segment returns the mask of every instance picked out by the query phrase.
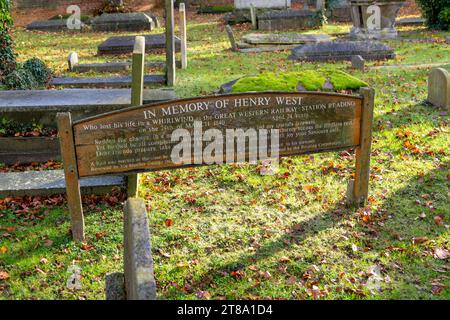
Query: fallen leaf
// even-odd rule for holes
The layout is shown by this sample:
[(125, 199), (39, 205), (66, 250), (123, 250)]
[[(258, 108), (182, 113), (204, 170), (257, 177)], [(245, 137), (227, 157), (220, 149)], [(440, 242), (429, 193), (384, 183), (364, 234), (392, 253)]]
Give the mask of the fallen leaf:
[(165, 224), (167, 227), (171, 227), (173, 224), (173, 220), (171, 219), (167, 219), (165, 220)]
[(207, 291), (198, 291), (196, 294), (197, 297), (200, 298), (204, 298), (209, 300), (211, 297), (210, 293)]
[(245, 273), (243, 271), (239, 270), (235, 271), (233, 271), (229, 274), (233, 277), (237, 278), (241, 278), (245, 276)]
[(49, 247), (52, 246), (53, 242), (52, 240), (48, 239), (44, 241), (44, 245), (45, 247)]
[(442, 216), (440, 216), (438, 215), (434, 217), (434, 221), (436, 225), (441, 225), (443, 224), (443, 220)]
[(445, 260), (449, 258), (450, 256), (450, 252), (444, 249), (438, 248), (436, 248), (434, 253), (434, 257), (441, 260)]
[(426, 237), (416, 237), (412, 239), (414, 245), (415, 244), (420, 244), (424, 243), (428, 241), (428, 238)]
[(266, 279), (266, 280), (271, 278), (271, 276), (270, 272), (267, 271), (263, 272), (264, 271), (259, 271), (258, 273), (259, 277)]
[(5, 271), (0, 271), (0, 280), (7, 280), (9, 278), (9, 274)]
[(287, 285), (293, 285), (297, 283), (297, 278), (295, 276), (291, 276), (287, 281)]
[(100, 239), (106, 236), (106, 232), (99, 232), (95, 234), (96, 238), (99, 239)]
[(2, 246), (1, 248), (0, 246), (0, 254), (6, 254), (8, 252), (8, 248), (6, 246)]

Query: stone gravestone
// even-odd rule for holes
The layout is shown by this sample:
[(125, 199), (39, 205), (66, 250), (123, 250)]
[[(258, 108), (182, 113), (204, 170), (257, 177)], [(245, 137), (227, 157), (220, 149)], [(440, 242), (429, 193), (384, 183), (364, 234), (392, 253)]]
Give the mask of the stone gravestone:
[(359, 70), (364, 70), (365, 66), (365, 62), (364, 58), (363, 58), (359, 55), (354, 55), (351, 60), (352, 66), (352, 68)]
[(322, 25), (322, 21), (320, 17), (316, 12), (307, 10), (303, 10), (299, 11), (295, 10), (274, 10), (272, 11), (268, 11), (258, 15), (258, 29), (264, 31), (277, 31), (305, 29), (311, 29), (320, 27)]
[(427, 101), (432, 104), (438, 107), (445, 108), (450, 108), (450, 76), (448, 71), (442, 68), (436, 68), (431, 71), (429, 75), (428, 82), (428, 97)]
[(289, 58), (290, 60), (313, 61), (330, 61), (351, 60), (353, 56), (358, 55), (367, 60), (378, 60), (391, 59), (395, 58), (394, 50), (383, 43), (371, 41), (341, 41), (339, 42), (328, 42), (310, 43), (294, 48), (290, 57)]
[(125, 13), (103, 14), (97, 17), (92, 20), (92, 27), (94, 31), (108, 32), (123, 31), (152, 31), (155, 27), (155, 22), (151, 17), (144, 13), (138, 12), (140, 13)]
[(68, 57), (68, 62), (69, 70), (72, 71), (73, 71), (75, 66), (78, 65), (78, 54), (75, 52), (71, 52)]
[(124, 267), (126, 295), (126, 300), (156, 300), (156, 284), (154, 276), (149, 227), (146, 207), (143, 199), (131, 198), (125, 203), (124, 216)]
[(351, 0), (351, 13), (353, 24), (350, 34), (351, 37), (355, 39), (393, 39), (397, 37), (397, 31), (395, 27), (396, 19), (398, 12), (405, 3), (404, 1), (391, 1), (379, 2), (371, 0)]
[(233, 51), (237, 51), (238, 48), (237, 47), (235, 36), (231, 26), (230, 25), (226, 25), (226, 30), (230, 43), (232, 52)]

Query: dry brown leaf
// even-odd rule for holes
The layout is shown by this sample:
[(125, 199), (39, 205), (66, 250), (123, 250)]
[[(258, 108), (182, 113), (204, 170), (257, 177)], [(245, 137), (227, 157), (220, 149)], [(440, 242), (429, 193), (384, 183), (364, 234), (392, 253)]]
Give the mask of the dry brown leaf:
[(440, 248), (436, 248), (434, 252), (434, 257), (441, 260), (445, 260), (449, 258), (450, 256), (450, 252), (445, 249)]

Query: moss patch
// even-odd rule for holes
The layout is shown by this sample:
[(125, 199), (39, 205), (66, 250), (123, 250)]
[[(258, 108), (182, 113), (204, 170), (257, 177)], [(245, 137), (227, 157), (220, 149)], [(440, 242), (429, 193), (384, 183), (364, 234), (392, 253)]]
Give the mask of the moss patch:
[(297, 91), (297, 86), (302, 85), (307, 91), (317, 91), (322, 90), (324, 84), (328, 78), (329, 78), (335, 90), (355, 90), (369, 85), (367, 83), (344, 72), (337, 70), (320, 70), (316, 71), (312, 70), (307, 70), (302, 72), (293, 72), (281, 74), (270, 73), (266, 73), (256, 76), (246, 77), (239, 80), (233, 85), (232, 90), (233, 93), (247, 92), (252, 91)]

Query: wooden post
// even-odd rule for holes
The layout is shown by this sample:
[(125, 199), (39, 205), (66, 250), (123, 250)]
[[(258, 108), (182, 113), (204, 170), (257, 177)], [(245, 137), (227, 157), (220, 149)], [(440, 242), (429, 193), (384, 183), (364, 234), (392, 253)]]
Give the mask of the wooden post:
[(373, 123), (374, 103), (375, 91), (371, 88), (361, 88), (360, 92), (363, 98), (363, 102), (361, 118), (361, 123), (360, 146), (356, 148), (356, 169), (354, 182), (350, 184), (350, 187), (353, 183), (351, 202), (359, 206), (364, 206), (368, 198), (370, 171), (370, 161), (372, 138)]
[(181, 44), (181, 67), (182, 69), (186, 69), (188, 64), (187, 59), (187, 36), (186, 15), (186, 10), (184, 2), (179, 4), (180, 18), (180, 24)]
[[(141, 36), (136, 36), (135, 43), (133, 52), (132, 63), (132, 76), (131, 99), (131, 106), (141, 106), (143, 103), (144, 77), (145, 67), (145, 37)], [(133, 174), (128, 176), (128, 182), (127, 193), (129, 198), (133, 198), (138, 196), (139, 188), (139, 174)]]
[(64, 166), (65, 179), (68, 205), (71, 218), (71, 227), (73, 239), (77, 241), (85, 241), (83, 207), (82, 206), (80, 185), (76, 157), (72, 124), (71, 115), (70, 113), (58, 113), (56, 119), (57, 117), (58, 130), (61, 148), (61, 152)]
[(176, 62), (175, 58), (174, 25), (174, 7), (173, 0), (166, 0), (166, 20), (165, 22), (166, 32), (166, 78), (167, 86), (174, 86), (176, 81)]
[(238, 50), (235, 38), (234, 33), (231, 26), (230, 25), (226, 25), (226, 31), (231, 45), (231, 49), (232, 51), (236, 51)]
[(257, 22), (256, 9), (253, 4), (251, 5), (250, 6), (250, 12), (252, 27), (253, 29), (257, 29)]

